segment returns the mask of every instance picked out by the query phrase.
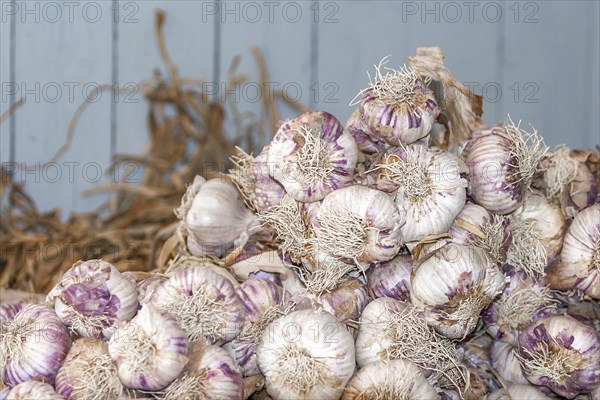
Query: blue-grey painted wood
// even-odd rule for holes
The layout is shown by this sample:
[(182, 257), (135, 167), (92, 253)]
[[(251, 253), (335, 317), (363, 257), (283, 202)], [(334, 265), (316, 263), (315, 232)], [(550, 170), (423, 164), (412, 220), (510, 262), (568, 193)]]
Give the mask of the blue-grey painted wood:
[[(2, 115), (10, 106), (14, 100), (14, 95), (11, 94), (10, 62), (11, 60), (10, 54), (11, 40), (11, 21), (12, 17), (3, 12), (0, 16), (0, 97), (0, 115)], [(11, 121), (6, 119), (0, 126), (0, 162), (10, 162), (11, 142), (12, 144), (10, 127)], [(0, 7), (9, 7), (9, 3), (1, 2)]]
[[(102, 175), (110, 160), (110, 93), (92, 94), (100, 85), (111, 81), (111, 2), (91, 2), (77, 3), (71, 14), (61, 3), (23, 2), (20, 7), (29, 7), (27, 14), (22, 8), (17, 21), (15, 43), (15, 78), (22, 95), (26, 95), (27, 104), (16, 113), (15, 159), (28, 165), (28, 169), (20, 171), (18, 178), (25, 182), (28, 191), (44, 211), (60, 206), (65, 212), (91, 210), (102, 201), (101, 197), (81, 198), (81, 192), (105, 182)], [(90, 105), (79, 121), (70, 149), (54, 163), (45, 165), (66, 141), (68, 125), (77, 108), (88, 95), (90, 100)]]

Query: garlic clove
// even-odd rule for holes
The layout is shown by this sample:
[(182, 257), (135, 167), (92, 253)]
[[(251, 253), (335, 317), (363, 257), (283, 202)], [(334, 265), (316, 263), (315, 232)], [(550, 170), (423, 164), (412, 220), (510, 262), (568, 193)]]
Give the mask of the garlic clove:
[(357, 163), (358, 151), (357, 145), (351, 134), (344, 130), (337, 119), (331, 114), (324, 112), (308, 112), (284, 123), (277, 131), (269, 147), (267, 160), (270, 175), (284, 187), (288, 195), (297, 201), (304, 202), (311, 202), (320, 200), (333, 191), (351, 184), (355, 167)]
[(53, 384), (56, 375), (71, 345), (71, 339), (66, 328), (51, 308), (44, 305), (28, 305), (16, 314), (12, 321), (7, 323), (2, 323), (0, 331), (0, 376), (5, 383), (10, 386), (15, 386), (20, 383), (32, 380), (40, 380), (47, 383)]
[(419, 369), (413, 362), (402, 359), (387, 361), (381, 361), (367, 365), (359, 370), (350, 381), (347, 386), (341, 400), (364, 400), (397, 399), (431, 400), (440, 398), (433, 386), (428, 382)]
[(181, 328), (170, 314), (157, 310), (152, 304), (148, 303), (143, 305), (137, 315), (129, 322), (120, 325), (110, 339), (108, 345), (108, 353), (117, 367), (118, 376), (122, 383), (129, 388), (150, 391), (163, 389), (169, 384), (181, 373), (188, 361), (188, 341), (186, 332)]
[(149, 302), (159, 310), (170, 313), (181, 327), (187, 334), (189, 340), (193, 341), (201, 339), (206, 340), (211, 344), (227, 342), (236, 337), (241, 331), (244, 321), (244, 311), (233, 285), (229, 279), (206, 266), (190, 266), (190, 267), (177, 271), (155, 289)]
[(46, 303), (55, 309), (56, 313), (63, 323), (83, 337), (107, 339), (112, 335), (116, 323), (130, 320), (136, 314), (138, 307), (138, 294), (134, 285), (111, 264), (101, 260), (90, 260), (76, 262), (68, 271), (64, 273), (60, 280), (48, 294)]
[(269, 395), (276, 399), (339, 399), (355, 368), (354, 341), (351, 335), (341, 323), (331, 314), (322, 310), (303, 310), (293, 312), (272, 322), (264, 332), (257, 348), (259, 366), (266, 379), (266, 387)]
[(54, 389), (50, 384), (31, 380), (19, 384), (10, 390), (6, 398), (8, 400), (64, 400), (62, 396), (56, 393)]

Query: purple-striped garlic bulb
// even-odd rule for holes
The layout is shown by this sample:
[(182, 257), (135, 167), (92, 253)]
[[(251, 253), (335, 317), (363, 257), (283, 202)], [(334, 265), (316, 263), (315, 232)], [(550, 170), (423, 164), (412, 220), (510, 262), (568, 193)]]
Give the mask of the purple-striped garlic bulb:
[(189, 361), (182, 373), (166, 388), (162, 392), (160, 398), (164, 400), (195, 399), (242, 399), (244, 391), (244, 382), (238, 365), (224, 349), (218, 346), (210, 345), (197, 341), (190, 345), (189, 354)]
[(471, 244), (484, 250), (500, 265), (504, 264), (507, 256), (507, 252), (512, 241), (512, 235), (508, 218), (488, 212), (485, 208), (473, 203), (468, 203), (458, 215), (449, 231), (453, 242), (464, 245)]
[(121, 274), (134, 285), (138, 294), (138, 310), (142, 304), (148, 302), (157, 286), (169, 278), (161, 274), (141, 271), (126, 271)]
[(331, 314), (323, 310), (307, 309), (293, 312), (274, 321), (268, 325), (262, 336), (257, 349), (259, 367), (265, 378), (267, 392), (272, 397), (278, 399), (312, 399), (335, 400), (340, 398), (355, 369), (354, 340), (346, 328)]
[(224, 346), (236, 361), (245, 377), (260, 374), (257, 361), (256, 347), (267, 325), (276, 319), (289, 313), (294, 305), (290, 301), (291, 295), (283, 288), (268, 280), (248, 279), (241, 284), (236, 290), (238, 296), (245, 312), (245, 321), (241, 333), (235, 338)]
[(270, 175), (284, 187), (288, 195), (300, 202), (312, 202), (322, 200), (328, 193), (351, 184), (358, 157), (358, 147), (352, 135), (343, 129), (339, 121), (332, 115), (326, 112), (318, 112), (314, 111), (302, 114), (284, 123), (278, 130), (269, 146), (267, 162)]
[(491, 362), (491, 365), (501, 378), (508, 382), (519, 384), (529, 384), (529, 382), (526, 378), (522, 369), (518, 353), (518, 348), (516, 345), (499, 340), (494, 340), (491, 345), (489, 350)]
[(401, 228), (405, 242), (414, 242), (419, 241), (429, 236), (448, 232), (455, 218), (465, 206), (467, 181), (461, 176), (467, 172), (465, 163), (456, 156), (446, 151), (433, 151), (424, 146), (412, 146), (404, 149), (404, 159), (392, 154), (393, 162), (388, 159), (377, 166), (385, 169), (393, 181), (397, 182), (399, 186), (396, 193), (395, 202), (401, 214), (406, 214), (406, 224)]
[(6, 398), (8, 400), (65, 400), (62, 396), (58, 394), (50, 384), (33, 380), (31, 380), (19, 384), (10, 390)]
[(345, 261), (354, 263), (365, 271), (372, 262), (386, 261), (392, 259), (398, 252), (403, 243), (401, 229), (405, 222), (405, 215), (397, 209), (392, 198), (387, 194), (378, 190), (358, 185), (354, 185), (331, 192), (323, 201), (315, 217), (313, 246), (317, 251)]
[(592, 328), (566, 315), (558, 315), (539, 320), (533, 323), (519, 335), (519, 358), (526, 377), (530, 382), (536, 385), (546, 386), (559, 395), (569, 398), (574, 398), (577, 394), (590, 392), (600, 386), (600, 339), (597, 332)]
[(385, 399), (401, 399), (430, 400), (441, 399), (434, 388), (427, 380), (417, 365), (409, 360), (403, 359), (397, 359), (389, 361), (381, 361), (370, 364), (360, 369), (352, 378), (345, 389), (342, 400)]
[(181, 221), (181, 229), (187, 234), (187, 248), (193, 256), (222, 256), (226, 251), (235, 246), (243, 245), (249, 236), (249, 230), (258, 224), (258, 219), (255, 214), (245, 207), (243, 199), (234, 184), (221, 179), (212, 179), (208, 181), (197, 175), (193, 182), (188, 188), (181, 201), (181, 205), (176, 211), (176, 215)]
[(369, 269), (368, 274), (368, 293), (372, 298), (388, 297), (403, 301), (409, 300), (410, 296), (410, 277), (412, 269), (412, 256), (405, 254), (401, 254), (388, 261), (384, 262)]
[(548, 316), (556, 312), (556, 302), (542, 280), (529, 277), (525, 273), (509, 267), (506, 275), (510, 277), (510, 282), (504, 289), (501, 295), (496, 298), (481, 314), (483, 320), (486, 324), (488, 334), (496, 339), (505, 341), (517, 345), (520, 332), (534, 321)]
[(137, 315), (129, 322), (120, 324), (108, 344), (108, 351), (111, 358), (116, 365), (119, 378), (123, 384), (129, 388), (150, 391), (161, 390), (170, 384), (183, 370), (188, 361), (188, 348), (189, 344), (186, 333), (169, 313), (159, 311), (152, 304), (148, 303), (143, 305)]
[(366, 154), (374, 154), (382, 152), (386, 148), (386, 143), (381, 140), (374, 137), (369, 133), (369, 128), (363, 120), (360, 111), (356, 110), (351, 115), (346, 123), (345, 128), (354, 138), (360, 151)]
[(318, 294), (314, 293), (306, 292), (298, 297), (302, 296), (311, 302), (313, 308), (321, 308), (335, 316), (342, 323), (347, 324), (358, 319), (367, 303), (367, 292), (365, 286), (360, 280), (346, 276), (332, 289)]
[(496, 265), (484, 251), (471, 245), (466, 246), (453, 243), (448, 243), (417, 261), (413, 266), (413, 275), (411, 281), (411, 300), (415, 307), (422, 312), (428, 323), (444, 336), (455, 339), (461, 339), (474, 330), (477, 324), (481, 310), (488, 306), (496, 296), (500, 294), (505, 284), (505, 277)]
[(110, 338), (117, 323), (131, 320), (138, 310), (138, 294), (135, 286), (112, 265), (102, 260), (89, 260), (76, 262), (70, 269), (65, 272), (59, 281), (49, 293), (46, 300), (47, 304), (53, 308), (62, 322), (79, 335), (83, 337), (106, 339)]
[(558, 205), (548, 201), (544, 194), (538, 191), (528, 191), (522, 203), (509, 217), (513, 239), (507, 254), (507, 262), (516, 268), (525, 272), (530, 276), (545, 276), (545, 271), (547, 267), (555, 262), (562, 246), (564, 233), (567, 225), (566, 218)]
[(366, 306), (360, 317), (358, 334), (356, 340), (356, 357), (357, 363), (361, 368), (374, 363), (398, 359), (406, 359), (415, 363), (428, 375), (434, 372), (455, 370), (460, 360), (455, 343), (441, 336), (431, 328), (410, 303), (406, 303), (390, 298), (383, 297), (374, 300)]
[(0, 379), (9, 386), (15, 386), (25, 381), (37, 380), (52, 384), (59, 369), (71, 345), (71, 339), (67, 329), (51, 308), (44, 305), (28, 305), (17, 313), (11, 322), (3, 322), (0, 326)]
[(504, 215), (514, 211), (521, 203), (526, 193), (529, 188), (539, 162), (547, 150), (542, 139), (538, 136), (536, 131), (530, 134), (526, 132), (509, 120), (508, 124), (474, 132), (471, 140), (465, 149), (467, 165), (469, 169), (469, 191), (475, 202), (493, 213)]
[(249, 206), (258, 212), (266, 212), (272, 207), (278, 205), (283, 197), (286, 193), (284, 188), (281, 184), (271, 177), (269, 172), (268, 155), (269, 147), (267, 144), (263, 149), (255, 158), (247, 154), (238, 148), (239, 155), (230, 157), (236, 166), (230, 172), (231, 177), (243, 196)]
[(185, 332), (190, 341), (205, 340), (210, 344), (222, 344), (235, 338), (241, 331), (244, 321), (244, 311), (231, 280), (221, 274), (206, 266), (191, 266), (176, 272), (154, 290), (150, 301), (158, 310), (170, 313)]
[(551, 288), (562, 290), (580, 289), (588, 296), (594, 299), (600, 299), (600, 204), (595, 204), (578, 213), (565, 234), (559, 262), (549, 268), (546, 275)]
[(410, 67), (405, 66), (396, 70), (385, 66), (388, 62), (388, 57), (384, 57), (375, 68), (375, 79), (370, 78), (369, 86), (357, 95), (350, 105), (359, 104), (360, 117), (367, 128), (365, 132), (375, 139), (380, 140), (395, 146), (412, 143), (429, 134), (440, 112), (434, 94)]
[(56, 391), (66, 399), (75, 400), (100, 400), (118, 397), (129, 393), (121, 382), (118, 375), (116, 366), (108, 353), (108, 343), (97, 339), (80, 338), (74, 342), (57, 374), (55, 383)]

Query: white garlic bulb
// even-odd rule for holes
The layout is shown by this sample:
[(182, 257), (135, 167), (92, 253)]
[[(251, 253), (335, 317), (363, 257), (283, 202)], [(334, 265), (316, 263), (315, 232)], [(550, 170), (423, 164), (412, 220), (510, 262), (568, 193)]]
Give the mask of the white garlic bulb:
[(387, 361), (381, 361), (370, 364), (360, 369), (348, 383), (341, 400), (373, 400), (396, 399), (427, 400), (434, 400), (440, 398), (433, 386), (427, 380), (417, 366), (413, 362), (402, 359)]
[(187, 235), (187, 248), (192, 255), (199, 256), (211, 255), (221, 256), (229, 249), (235, 245), (242, 245), (249, 236), (248, 231), (257, 224), (257, 217), (249, 210), (245, 206), (240, 194), (234, 185), (224, 180), (218, 179), (213, 179), (206, 181), (201, 176), (196, 176), (195, 180), (189, 187), (182, 199), (181, 205), (176, 212)]
[(357, 145), (352, 135), (343, 129), (339, 121), (331, 114), (324, 112), (307, 112), (287, 121), (280, 126), (269, 147), (267, 160), (271, 176), (283, 186), (288, 194), (297, 201), (306, 202), (312, 202), (320, 200), (333, 191), (351, 184), (358, 157), (358, 150)]
[(185, 330), (190, 341), (201, 339), (206, 340), (211, 344), (227, 342), (239, 335), (244, 322), (244, 311), (232, 283), (222, 275), (205, 266), (191, 266), (176, 272), (154, 290), (150, 302), (159, 310), (170, 313), (175, 319), (181, 328)]
[(16, 314), (12, 321), (0, 324), (0, 379), (9, 386), (14, 386), (20, 383), (32, 380), (40, 380), (47, 383), (53, 384), (56, 375), (71, 345), (71, 339), (66, 328), (50, 307), (36, 304), (27, 306)]
[(579, 212), (565, 234), (559, 262), (548, 269), (548, 282), (552, 288), (563, 290), (580, 289), (593, 299), (600, 299), (600, 204), (596, 204)]
[(466, 246), (453, 243), (449, 243), (434, 251), (418, 261), (413, 267), (414, 271), (411, 281), (411, 300), (417, 309), (422, 310), (428, 323), (441, 334), (449, 338), (460, 339), (464, 337), (475, 329), (481, 310), (487, 306), (502, 290), (505, 284), (505, 277), (495, 264), (482, 250), (471, 245)]
[(56, 393), (54, 389), (50, 384), (31, 380), (19, 384), (10, 390), (6, 398), (8, 400), (64, 400), (62, 396)]
[(116, 367), (108, 353), (108, 343), (97, 339), (80, 338), (74, 342), (57, 374), (55, 383), (56, 391), (66, 399), (79, 400), (101, 400), (111, 398), (116, 398), (128, 392), (119, 379)]
[(180, 327), (172, 316), (165, 312), (160, 312), (151, 304), (147, 303), (143, 305), (137, 315), (129, 322), (119, 326), (110, 340), (108, 346), (109, 355), (117, 367), (118, 376), (123, 384), (131, 389), (152, 390), (159, 390), (164, 388), (178, 376), (188, 362), (188, 341), (186, 332)]
[(309, 309), (293, 312), (272, 322), (266, 329), (257, 348), (259, 366), (265, 377), (267, 391), (274, 400), (293, 399), (307, 400), (311, 399), (334, 400), (340, 398), (347, 383), (353, 374), (355, 367), (354, 341), (351, 335), (335, 317), (326, 311)]
[(399, 185), (395, 200), (401, 214), (406, 214), (406, 223), (402, 228), (402, 233), (406, 242), (413, 242), (421, 240), (428, 236), (448, 232), (456, 217), (465, 206), (467, 181), (461, 176), (467, 173), (466, 165), (461, 159), (447, 151), (433, 151), (424, 146), (406, 147), (404, 158), (396, 157), (396, 162), (387, 162), (381, 165)]
[(358, 185), (355, 185), (331, 192), (323, 201), (315, 217), (314, 230), (314, 248), (323, 253), (354, 263), (364, 269), (368, 268), (369, 263), (389, 260), (397, 254), (402, 244), (401, 228), (405, 222), (405, 215), (398, 211), (391, 197), (383, 192)]
[[(386, 56), (376, 67), (375, 79), (370, 80), (369, 87), (361, 91), (351, 103), (351, 105), (359, 103), (359, 108), (361, 119), (368, 128), (367, 133), (375, 138), (396, 146), (412, 143), (425, 136), (430, 132), (439, 113), (439, 109), (433, 93), (411, 68), (405, 66), (397, 70), (385, 66), (389, 60)], [(384, 68), (385, 75), (381, 74)]]
[(47, 297), (46, 303), (54, 308), (62, 322), (83, 337), (106, 339), (110, 338), (117, 322), (128, 321), (136, 314), (138, 307), (138, 294), (134, 285), (111, 264), (102, 260), (90, 260), (76, 262), (69, 270), (64, 273), (60, 280), (50, 292)]

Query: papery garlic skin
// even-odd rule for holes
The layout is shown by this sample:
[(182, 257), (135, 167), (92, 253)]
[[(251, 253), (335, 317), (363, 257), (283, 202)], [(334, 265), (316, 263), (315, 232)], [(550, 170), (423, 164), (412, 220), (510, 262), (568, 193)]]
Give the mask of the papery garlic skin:
[(507, 390), (503, 389), (499, 389), (487, 396), (486, 400), (551, 400), (551, 398), (547, 396), (535, 387), (531, 385), (527, 384), (513, 384), (508, 386)]
[(475, 202), (491, 212), (504, 215), (514, 211), (520, 204), (530, 184), (539, 161), (547, 150), (542, 141), (535, 133), (527, 134), (511, 122), (505, 126), (495, 126), (489, 129), (474, 132), (471, 140), (465, 150), (466, 156), (466, 163), (469, 169), (469, 193), (474, 198)]
[(583, 210), (576, 216), (565, 234), (559, 262), (548, 270), (548, 282), (552, 288), (563, 290), (579, 289), (593, 299), (600, 299), (600, 204), (596, 204)]
[(8, 400), (65, 400), (62, 396), (56, 393), (54, 389), (50, 384), (31, 380), (19, 384), (10, 390), (6, 398)]
[(433, 151), (424, 146), (414, 146), (405, 149), (405, 158), (381, 166), (390, 172), (393, 179), (399, 183), (395, 199), (396, 204), (401, 214), (406, 214), (406, 224), (401, 228), (405, 242), (413, 242), (421, 240), (428, 236), (448, 232), (453, 223), (455, 218), (465, 206), (467, 181), (461, 176), (467, 172), (466, 166), (460, 158), (446, 151)]
[[(406, 67), (396, 70), (384, 66), (388, 61), (386, 56), (376, 68), (375, 80), (370, 82), (370, 86), (359, 93), (360, 99), (359, 109), (361, 118), (368, 128), (368, 133), (375, 138), (396, 146), (412, 143), (425, 136), (430, 132), (436, 119), (440, 112), (433, 92), (424, 84), (413, 70)], [(381, 68), (385, 68), (386, 74), (382, 75)]]
[(433, 386), (428, 382), (415, 363), (407, 360), (399, 359), (398, 360), (382, 361), (370, 364), (360, 369), (348, 383), (341, 400), (367, 400), (400, 399), (423, 400), (432, 400), (440, 398)]
[(345, 128), (354, 138), (360, 151), (367, 154), (375, 154), (385, 150), (386, 143), (370, 135), (368, 127), (361, 117), (360, 111), (356, 110), (351, 115), (346, 123)]
[(354, 185), (330, 193), (323, 201), (315, 218), (316, 222), (313, 227), (315, 239), (313, 244), (314, 248), (333, 257), (353, 262), (364, 269), (368, 268), (369, 263), (389, 260), (395, 256), (403, 243), (401, 229), (405, 222), (405, 216), (399, 212), (390, 196), (383, 192), (358, 185)]
[(168, 279), (165, 275), (136, 271), (128, 271), (121, 274), (134, 285), (138, 293), (138, 308), (141, 308), (141, 304), (147, 303), (150, 299), (154, 290), (163, 282)]
[(161, 400), (198, 399), (215, 400), (222, 399), (243, 399), (244, 389), (244, 382), (239, 368), (235, 362), (224, 349), (213, 345), (205, 345), (200, 342), (194, 342), (190, 347), (190, 361), (182, 374), (165, 389)]
[(119, 397), (128, 391), (120, 381), (117, 372), (117, 368), (108, 354), (108, 343), (95, 339), (82, 338), (74, 342), (57, 374), (55, 386), (57, 392), (66, 399), (73, 400), (100, 400)]
[(186, 332), (190, 341), (201, 339), (206, 340), (211, 344), (221, 344), (235, 338), (241, 331), (244, 321), (244, 311), (233, 285), (228, 279), (205, 266), (192, 266), (176, 272), (154, 290), (150, 302), (159, 310), (170, 313)]
[(238, 242), (243, 242), (248, 236), (248, 230), (257, 223), (257, 218), (251, 211), (246, 208), (238, 190), (232, 183), (219, 179), (213, 179), (206, 181), (201, 177), (197, 176), (182, 199), (182, 203), (176, 212), (182, 223), (182, 227), (187, 235), (187, 247), (190, 253), (195, 256), (203, 256), (208, 255), (221, 256)]
[(529, 384), (529, 382), (526, 378), (522, 369), (521, 364), (517, 356), (518, 354), (518, 348), (510, 343), (498, 340), (494, 340), (490, 347), (490, 351), (491, 365), (501, 378), (509, 382), (517, 384)]
[(322, 200), (328, 193), (351, 184), (358, 157), (358, 150), (357, 145), (352, 135), (343, 129), (339, 121), (332, 115), (326, 112), (306, 112), (286, 122), (279, 128), (270, 145), (267, 159), (270, 175), (284, 187), (288, 195), (300, 202), (312, 202)]
[(409, 255), (398, 255), (392, 259), (369, 269), (368, 274), (368, 293), (372, 298), (390, 297), (400, 301), (409, 300), (410, 292), (410, 277), (412, 269), (412, 257)]
[(76, 262), (69, 270), (64, 273), (60, 280), (50, 292), (46, 300), (47, 304), (54, 308), (56, 313), (63, 323), (83, 337), (107, 339), (112, 335), (116, 323), (130, 320), (136, 314), (138, 307), (138, 294), (135, 286), (112, 265), (102, 260), (89, 260)]
[(152, 304), (144, 304), (133, 320), (118, 327), (108, 344), (108, 351), (117, 368), (119, 378), (124, 385), (132, 389), (151, 390), (161, 390), (169, 384), (181, 373), (188, 361), (188, 341), (186, 333), (168, 313), (158, 311)]
[(15, 386), (20, 383), (32, 380), (39, 380), (52, 384), (59, 369), (71, 345), (71, 339), (66, 328), (51, 308), (44, 305), (28, 305), (16, 314), (13, 320), (0, 326), (0, 376), (5, 383), (10, 386)]
[(335, 317), (326, 311), (309, 309), (293, 312), (272, 322), (264, 332), (257, 348), (259, 366), (266, 379), (266, 390), (275, 400), (292, 399), (313, 399), (332, 400), (340, 398), (347, 383), (355, 370), (354, 341), (351, 335)]
[(600, 386), (600, 338), (594, 329), (568, 316), (551, 316), (535, 322), (520, 334), (519, 341), (519, 357), (526, 377), (532, 384), (547, 386), (559, 395), (569, 398), (573, 398), (579, 393), (587, 393)]
[(475, 329), (481, 310), (489, 304), (503, 289), (505, 282), (505, 277), (499, 269), (483, 251), (473, 246), (466, 246), (453, 243), (449, 243), (440, 248), (421, 259), (413, 266), (413, 275), (411, 281), (411, 300), (417, 309), (422, 310), (428, 323), (444, 336), (455, 339), (461, 339)]
[(13, 320), (17, 313), (27, 306), (29, 304), (23, 300), (22, 302), (10, 303), (4, 303), (0, 304), (0, 323), (7, 323)]

